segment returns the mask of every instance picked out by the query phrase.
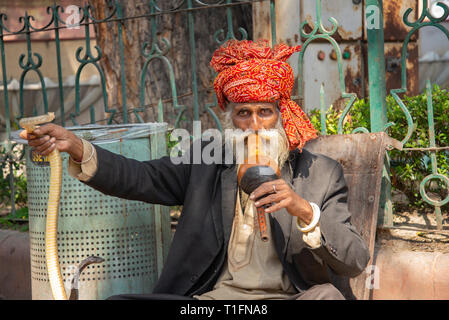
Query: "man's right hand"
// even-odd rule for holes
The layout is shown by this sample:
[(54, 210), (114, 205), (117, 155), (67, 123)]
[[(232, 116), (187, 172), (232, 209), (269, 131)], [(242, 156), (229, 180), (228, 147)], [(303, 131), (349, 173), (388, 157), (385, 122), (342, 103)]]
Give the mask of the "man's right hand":
[(39, 127), (34, 130), (32, 134), (28, 134), (26, 130), (25, 130), (20, 133), (20, 137), (27, 140), (29, 145), (32, 146), (35, 151), (44, 156), (48, 155), (56, 148), (61, 152), (66, 152), (76, 161), (81, 162), (83, 155), (83, 144), (80, 138), (79, 138), (72, 132), (60, 126), (51, 123)]

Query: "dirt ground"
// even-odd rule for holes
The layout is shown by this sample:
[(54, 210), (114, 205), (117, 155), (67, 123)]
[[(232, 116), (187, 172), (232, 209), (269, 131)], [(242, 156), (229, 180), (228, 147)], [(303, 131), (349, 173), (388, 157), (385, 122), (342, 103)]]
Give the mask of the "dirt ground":
[[(449, 253), (449, 212), (446, 210), (442, 210), (443, 225), (443, 229), (440, 231), (436, 229), (436, 224), (435, 215), (432, 209), (420, 209), (405, 207), (400, 208), (396, 208), (393, 218), (394, 227), (399, 227), (390, 229), (382, 228), (378, 228), (376, 236), (376, 246), (388, 247), (394, 251), (400, 251), (405, 250), (429, 252), (436, 252)], [(422, 229), (420, 230), (408, 230), (405, 228), (412, 229)]]

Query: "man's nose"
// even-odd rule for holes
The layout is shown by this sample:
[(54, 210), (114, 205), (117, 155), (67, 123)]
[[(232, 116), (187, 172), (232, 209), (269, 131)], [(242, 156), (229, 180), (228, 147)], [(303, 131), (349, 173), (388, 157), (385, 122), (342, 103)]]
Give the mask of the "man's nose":
[(255, 132), (257, 132), (259, 130), (263, 129), (263, 124), (261, 120), (257, 115), (258, 114), (253, 114), (251, 118), (250, 128)]

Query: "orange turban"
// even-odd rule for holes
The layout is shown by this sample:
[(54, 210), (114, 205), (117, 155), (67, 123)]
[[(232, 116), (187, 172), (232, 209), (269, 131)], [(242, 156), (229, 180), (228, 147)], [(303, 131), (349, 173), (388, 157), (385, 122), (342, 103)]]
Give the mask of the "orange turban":
[(286, 61), (293, 53), (301, 50), (301, 46), (290, 47), (285, 44), (279, 44), (271, 49), (267, 40), (255, 42), (246, 40), (241, 41), (231, 40), (215, 51), (210, 64), (218, 74), (214, 81), (214, 87), (220, 108), (224, 110), (226, 100), (237, 103), (250, 102), (273, 102), (278, 100), (283, 124), (290, 144), (290, 150), (301, 149), (307, 141), (316, 137), (316, 131), (306, 115), (302, 110), (291, 98), (291, 93), (294, 83), (293, 71)]

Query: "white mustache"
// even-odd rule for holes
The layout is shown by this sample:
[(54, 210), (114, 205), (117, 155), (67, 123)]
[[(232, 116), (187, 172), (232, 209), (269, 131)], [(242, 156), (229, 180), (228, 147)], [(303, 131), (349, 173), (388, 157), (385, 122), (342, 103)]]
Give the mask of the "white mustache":
[[(277, 160), (279, 167), (282, 168), (287, 159), (289, 154), (288, 143), (288, 139), (284, 130), (281, 117), (279, 116), (278, 122), (276, 124), (275, 128), (269, 129), (262, 129), (257, 131), (257, 134), (261, 137), (263, 141), (269, 140), (268, 145), (276, 150), (271, 149), (269, 153), (272, 155), (277, 155), (275, 160)], [(223, 144), (228, 144), (228, 146), (239, 145), (244, 145), (245, 147), (249, 136), (256, 133), (255, 130), (249, 129), (244, 131), (236, 127), (233, 123), (231, 116), (231, 112), (226, 112), (224, 116), (223, 127), (223, 133), (224, 135)], [(229, 150), (233, 150), (234, 158), (238, 162), (243, 159), (237, 150), (231, 147)]]
[(278, 129), (272, 128), (274, 129), (264, 129), (256, 131), (251, 129), (250, 129), (243, 131), (239, 129), (235, 129), (230, 132), (230, 135), (228, 131), (228, 138), (235, 139), (235, 141), (243, 141), (247, 140), (248, 137), (253, 134), (257, 134), (261, 139), (266, 140), (278, 139), (280, 134), (279, 133)]

